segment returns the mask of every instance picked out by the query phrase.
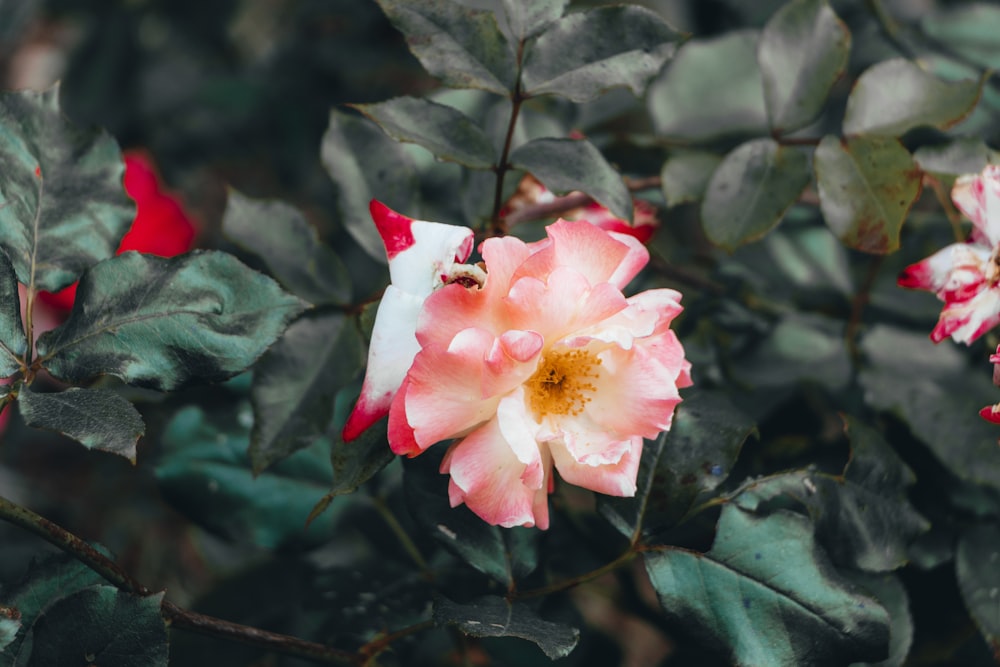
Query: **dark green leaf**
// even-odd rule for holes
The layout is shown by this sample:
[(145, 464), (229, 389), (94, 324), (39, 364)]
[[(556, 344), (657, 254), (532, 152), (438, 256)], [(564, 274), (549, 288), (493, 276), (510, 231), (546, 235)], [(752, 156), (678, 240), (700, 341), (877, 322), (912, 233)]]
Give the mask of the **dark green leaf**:
[(438, 472), (440, 459), (438, 453), (425, 453), (419, 460), (405, 460), (404, 488), (409, 508), (419, 524), (450, 551), (475, 568), (507, 587), (511, 585), (517, 575), (528, 573), (537, 559), (537, 544), (512, 552), (504, 536), (507, 529), (488, 524), (464, 506), (452, 508), (448, 498), (448, 479)]
[(900, 230), (910, 208), (921, 192), (921, 173), (904, 147), (894, 138), (858, 137), (843, 140), (828, 134), (815, 150), (814, 163), (822, 213), (829, 227), (849, 247), (869, 253), (885, 254), (898, 250)]
[(964, 118), (978, 102), (985, 79), (954, 82), (947, 82), (928, 73), (917, 64), (902, 58), (897, 58), (880, 62), (862, 73), (855, 85), (848, 100), (843, 127), (845, 135), (867, 134), (893, 137), (901, 135), (915, 127), (926, 125), (945, 129)]
[(251, 199), (234, 190), (230, 190), (227, 208), (223, 220), (223, 232), (233, 242), (262, 259), (271, 275), (286, 289), (313, 304), (337, 303), (342, 304), (349, 302), (351, 295), (350, 277), (344, 264), (333, 250), (320, 241), (315, 229), (296, 208), (282, 202)]
[(787, 209), (795, 202), (810, 181), (808, 155), (797, 147), (783, 147), (772, 139), (763, 138), (744, 143), (728, 154), (712, 175), (705, 192), (701, 210), (702, 222), (706, 233), (713, 242), (731, 251), (740, 245), (760, 238), (777, 225)]
[(987, 373), (970, 373), (966, 359), (953, 345), (933, 345), (926, 335), (882, 325), (873, 327), (862, 339), (861, 348), (867, 362), (859, 377), (868, 404), (876, 409), (892, 411), (908, 424), (914, 436), (925, 443), (939, 460), (960, 479), (1000, 489), (1000, 458), (997, 454), (997, 428), (976, 415), (980, 408), (996, 401), (996, 390)]
[(534, 0), (528, 3), (521, 0), (502, 0), (501, 5), (506, 16), (512, 35), (518, 40), (532, 37), (544, 30), (561, 17), (568, 0)]
[(142, 597), (123, 592), (110, 585), (99, 585), (78, 591), (60, 599), (45, 609), (36, 619), (31, 628), (33, 642), (30, 656), (18, 655), (17, 667), (51, 667), (57, 665), (99, 665), (103, 667), (168, 667), (168, 641), (165, 623), (160, 612), (163, 593)]
[(735, 376), (742, 382), (755, 388), (767, 388), (779, 391), (797, 382), (811, 382), (819, 384), (833, 391), (841, 389), (850, 381), (852, 370), (849, 355), (843, 343), (843, 325), (842, 321), (810, 313), (791, 313), (776, 324), (764, 339), (749, 352), (734, 369)]
[(211, 416), (198, 407), (190, 406), (178, 412), (164, 430), (162, 456), (156, 468), (156, 477), (164, 498), (179, 511), (212, 533), (237, 542), (247, 542), (272, 549), (290, 541), (317, 543), (328, 540), (328, 533), (339, 516), (339, 511), (326, 513), (323, 521), (314, 521), (306, 531), (306, 522), (311, 510), (330, 487), (331, 481), (328, 460), (329, 441), (322, 439), (276, 464), (255, 478), (246, 455), (252, 418), (249, 405), (242, 405), (234, 415), (216, 409)]
[(843, 573), (851, 582), (877, 599), (888, 612), (890, 617), (890, 644), (889, 657), (884, 661), (864, 663), (855, 663), (850, 667), (901, 667), (905, 662), (913, 641), (914, 630), (913, 621), (909, 608), (909, 601), (906, 589), (897, 575), (890, 574), (876, 575), (860, 572), (847, 571)]
[(326, 433), (332, 416), (335, 396), (342, 386), (351, 381), (363, 364), (363, 354), (359, 333), (352, 320), (340, 312), (309, 313), (291, 324), (283, 336), (261, 359), (255, 368), (251, 395), (254, 411), (254, 424), (249, 452), (255, 474), (259, 473), (270, 465), (311, 444)]
[(454, 625), (466, 634), (478, 637), (518, 637), (536, 643), (548, 657), (553, 660), (567, 656), (575, 647), (579, 640), (579, 632), (576, 628), (547, 621), (541, 618), (529, 607), (522, 603), (512, 603), (500, 597), (485, 596), (469, 604), (457, 604), (441, 597), (436, 600), (433, 613), (435, 623), (439, 625)]
[(928, 35), (946, 45), (948, 50), (956, 52), (967, 59), (984, 67), (994, 70), (1000, 69), (1000, 32), (996, 28), (1000, 23), (1000, 7), (992, 3), (984, 2), (973, 2), (957, 5), (945, 5), (941, 9), (923, 14), (920, 23), (921, 29)]
[(835, 562), (846, 567), (874, 572), (883, 572), (895, 569), (907, 563), (907, 548), (917, 535), (927, 530), (929, 525), (905, 499), (905, 489), (914, 479), (912, 473), (876, 431), (848, 417), (847, 423), (852, 445), (852, 458), (843, 475), (836, 476), (810, 470), (789, 472), (767, 477), (743, 487), (734, 501), (743, 508), (755, 511), (777, 498), (792, 499), (806, 508), (816, 524), (817, 537)]
[(515, 167), (530, 172), (550, 190), (558, 194), (580, 189), (605, 206), (616, 216), (622, 219), (631, 220), (633, 207), (632, 198), (621, 177), (590, 142), (583, 140), (541, 138), (525, 143), (510, 154), (510, 162)]
[(413, 143), (424, 147), (440, 159), (455, 162), (476, 169), (490, 169), (496, 166), (496, 155), (491, 140), (470, 118), (455, 108), (420, 98), (410, 97), (399, 97), (381, 103), (352, 105), (381, 127), (387, 134), (398, 141)]
[(642, 95), (649, 80), (676, 51), (676, 44), (683, 37), (652, 10), (636, 6), (611, 6), (571, 13), (541, 34), (525, 55), (523, 78), (524, 95), (531, 97), (546, 94), (556, 94), (580, 103), (589, 100), (612, 88), (627, 87), (637, 96)]
[(847, 64), (851, 39), (847, 26), (837, 17), (825, 0), (794, 0), (775, 13), (762, 32), (757, 55), (763, 79), (765, 100), (772, 129), (779, 134), (792, 132), (808, 125), (822, 112), (831, 87), (842, 75)]
[(493, 13), (469, 8), (451, 0), (376, 0), (395, 27), (403, 33), (411, 50), (428, 72), (437, 77), (448, 86), (459, 88), (479, 88), (506, 96), (514, 89), (516, 68), (513, 50), (499, 30)]
[(76, 128), (62, 115), (58, 101), (59, 89), (55, 86), (45, 91), (0, 92), (0, 132), (4, 137), (0, 151), (0, 245), (6, 250), (20, 282), (38, 289), (57, 291), (72, 283), (90, 266), (113, 255), (133, 219), (135, 210), (122, 185), (124, 164), (115, 140), (102, 131)]
[(938, 145), (924, 146), (916, 150), (913, 154), (913, 159), (922, 171), (954, 176), (977, 173), (981, 172), (987, 164), (1000, 162), (999, 155), (985, 144), (982, 139), (970, 137), (963, 137), (947, 143)]
[(661, 185), (666, 202), (669, 207), (702, 199), (711, 177), (723, 159), (718, 154), (701, 151), (686, 151), (673, 154), (664, 164), (661, 170)]
[(354, 239), (371, 257), (381, 262), (386, 262), (385, 247), (369, 214), (369, 203), (375, 197), (391, 208), (415, 216), (419, 186), (413, 160), (400, 144), (386, 136), (373, 122), (332, 110), (328, 127), (322, 139), (321, 156), (324, 166), (339, 190), (338, 204), (341, 221)]
[(974, 526), (965, 531), (959, 540), (956, 561), (957, 577), (963, 600), (978, 628), (995, 653), (1000, 652), (1000, 524), (993, 523)]
[(0, 377), (9, 377), (21, 369), (27, 349), (27, 337), (22, 323), (18, 283), (14, 270), (5, 252), (0, 248)]
[(815, 544), (808, 519), (782, 510), (761, 518), (730, 504), (723, 508), (712, 550), (704, 554), (673, 548), (645, 552), (646, 568), (666, 615), (674, 623), (715, 646), (723, 647), (735, 664), (798, 667), (802, 665), (843, 665), (852, 661), (885, 659), (889, 644), (889, 614), (875, 601), (852, 591), (829, 566)]
[(129, 401), (116, 392), (107, 390), (72, 388), (57, 393), (36, 393), (23, 386), (19, 390), (17, 403), (22, 416), (28, 426), (56, 431), (79, 442), (88, 448), (100, 450), (120, 455), (135, 463), (137, 440), (144, 434), (145, 426), (141, 416)]
[(653, 535), (673, 525), (691, 509), (698, 497), (713, 490), (726, 479), (738, 455), (743, 442), (755, 429), (754, 422), (736, 408), (724, 394), (702, 391), (687, 395), (676, 411), (671, 429), (656, 440), (645, 443), (637, 479), (637, 491), (633, 498), (616, 498), (602, 495), (598, 496), (598, 510), (624, 535), (634, 540), (642, 533)]
[(166, 391), (194, 382), (218, 382), (244, 371), (276, 340), (290, 320), (303, 310), (304, 302), (286, 293), (271, 279), (248, 268), (230, 255), (215, 251), (196, 251), (168, 259), (128, 252), (96, 265), (82, 277), (72, 312), (64, 325), (43, 335), (38, 342), (38, 353), (46, 368), (56, 376), (69, 382), (80, 382), (100, 374), (112, 374), (131, 384)]
[(682, 46), (673, 60), (649, 87), (648, 106), (657, 134), (684, 142), (700, 142), (727, 135), (766, 134), (768, 129), (761, 75), (756, 58), (758, 33), (754, 31), (733, 31), (723, 36), (710, 39), (691, 40)]
[[(5, 647), (0, 646), (0, 665), (7, 667), (13, 665), (30, 627), (39, 614), (53, 602), (68, 594), (104, 581), (99, 575), (68, 555), (57, 553), (33, 563), (21, 581), (8, 589), (4, 589), (4, 603), (16, 608), (20, 615), (21, 631), (14, 641)], [(30, 643), (26, 650), (30, 652)]]

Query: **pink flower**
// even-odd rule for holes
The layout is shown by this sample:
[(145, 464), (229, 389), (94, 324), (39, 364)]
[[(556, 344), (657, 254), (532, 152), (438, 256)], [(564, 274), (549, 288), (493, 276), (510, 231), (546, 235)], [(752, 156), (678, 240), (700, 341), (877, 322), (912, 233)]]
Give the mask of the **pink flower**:
[(952, 191), (952, 198), (957, 207), (972, 221), (974, 228), (969, 240), (963, 244), (952, 244), (923, 260), (906, 268), (897, 280), (900, 286), (935, 292), (945, 304), (938, 322), (930, 336), (935, 343), (949, 337), (958, 342), (970, 343), (1000, 323), (1000, 194), (1000, 166), (986, 166), (981, 174), (964, 176), (958, 179)]
[(370, 205), (371, 214), (386, 247), (391, 283), (384, 293), (376, 316), (369, 348), (368, 368), (359, 399), (343, 430), (343, 439), (347, 442), (358, 437), (362, 432), (388, 413), (393, 398), (420, 347), (415, 336), (418, 316), (425, 300), (433, 291), (453, 281), (478, 284), (485, 278), (478, 267), (462, 264), (471, 254), (474, 243), (473, 231), (467, 228), (407, 218), (374, 199)]
[[(979, 413), (982, 418), (994, 423), (1000, 424), (1000, 403), (988, 406), (981, 409)], [(995, 385), (1000, 386), (1000, 346), (999, 344), (996, 353), (990, 356), (989, 361), (994, 364), (993, 381)]]
[[(504, 526), (548, 526), (547, 494), (553, 489), (553, 466), (565, 481), (605, 494), (633, 496), (643, 440), (670, 428), (674, 408), (681, 400), (677, 389), (690, 385), (689, 364), (670, 323), (681, 310), (677, 291), (657, 288), (626, 299), (621, 290), (648, 261), (648, 252), (634, 237), (605, 231), (586, 223), (561, 220), (548, 227), (548, 238), (531, 245), (512, 237), (488, 239), (480, 246), (486, 269), (485, 281), (453, 281), (434, 291), (428, 290), (416, 318), (416, 351), (411, 364), (401, 359), (390, 359), (391, 379), (401, 378), (389, 414), (389, 443), (395, 453), (414, 457), (439, 441), (453, 440), (440, 469), (451, 475), (449, 493), (452, 507), (464, 503), (487, 522)], [(378, 352), (369, 355), (368, 376), (388, 373)], [(407, 310), (398, 328), (408, 332), (415, 318)]]

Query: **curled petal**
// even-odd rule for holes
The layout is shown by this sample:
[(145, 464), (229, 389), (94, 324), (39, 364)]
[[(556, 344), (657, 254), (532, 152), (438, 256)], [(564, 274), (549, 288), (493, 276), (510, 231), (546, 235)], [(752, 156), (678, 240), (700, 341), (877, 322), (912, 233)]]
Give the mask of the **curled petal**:
[(962, 176), (956, 182), (952, 191), (952, 198), (957, 207), (971, 220), (978, 230), (986, 236), (992, 246), (1000, 245), (1000, 165), (989, 165), (979, 174)]
[[(614, 496), (629, 497), (634, 496), (636, 491), (636, 479), (644, 440), (638, 436), (632, 436), (624, 440), (610, 440), (603, 445), (607, 449), (613, 449), (619, 456), (612, 462), (603, 463), (588, 450), (599, 449), (599, 445), (589, 442), (587, 447), (575, 446), (576, 452), (567, 444), (556, 442), (549, 444), (554, 464), (560, 475), (566, 482), (601, 493)], [(580, 455), (579, 450), (591, 453), (589, 457)]]
[(995, 287), (983, 290), (969, 300), (947, 303), (942, 312), (937, 325), (931, 333), (931, 339), (936, 343), (950, 337), (957, 342), (969, 344), (1000, 323), (1000, 289)]
[(548, 528), (547, 493), (550, 462), (540, 458), (536, 463), (526, 464), (522, 462), (501, 433), (498, 423), (494, 418), (451, 447), (442, 463), (441, 472), (450, 474), (449, 495), (452, 507), (464, 503), (475, 513), (489, 523), (506, 527), (520, 526)]
[(970, 298), (980, 291), (985, 280), (984, 271), (987, 264), (990, 260), (990, 248), (977, 244), (966, 243), (949, 245), (921, 261), (907, 267), (899, 276), (898, 284), (903, 287), (931, 291), (944, 301), (965, 300)]

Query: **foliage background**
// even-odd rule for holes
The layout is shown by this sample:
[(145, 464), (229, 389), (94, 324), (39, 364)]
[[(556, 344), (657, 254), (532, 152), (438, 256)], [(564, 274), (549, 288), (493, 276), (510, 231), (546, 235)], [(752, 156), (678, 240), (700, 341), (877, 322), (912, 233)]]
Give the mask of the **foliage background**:
[[(997, 400), (986, 359), (999, 341), (995, 332), (965, 350), (947, 341), (934, 348), (926, 338), (941, 306), (931, 295), (896, 288), (898, 271), (956, 238), (947, 192), (956, 173), (978, 171), (1000, 139), (998, 79), (984, 70), (1000, 66), (1000, 24), (948, 20), (986, 4), (927, 0), (829, 3), (851, 34), (850, 56), (817, 121), (791, 137), (787, 151), (812, 151), (817, 137), (839, 134), (853, 84), (870, 66), (902, 56), (947, 79), (981, 78), (965, 110), (949, 107), (942, 122), (919, 122), (893, 131), (924, 172), (902, 230), (900, 251), (882, 256), (847, 248), (827, 230), (813, 175), (773, 232), (768, 225), (725, 239), (729, 226), (713, 234), (700, 200), (720, 159), (744, 142), (772, 135), (749, 80), (755, 76), (747, 47), (784, 1), (692, 0), (645, 3), (695, 38), (680, 49), (723, 42), (733, 51), (708, 51), (681, 93), (662, 95), (670, 63), (643, 102), (620, 90), (583, 105), (546, 97), (524, 112), (530, 137), (584, 133), (623, 173), (639, 178), (663, 173), (666, 188), (639, 193), (661, 206), (662, 227), (652, 243), (653, 267), (641, 285), (681, 288), (687, 312), (679, 327), (701, 391), (688, 403), (691, 449), (677, 463), (665, 508), (643, 527), (651, 542), (709, 550), (718, 508), (678, 527), (675, 512), (693, 473), (695, 490), (743, 492), (737, 505), (756, 512), (794, 510), (814, 523), (825, 557), (880, 598), (893, 615), (893, 653), (885, 664), (992, 665), (1000, 623), (994, 599), (999, 581), (987, 558), (1000, 546), (1000, 461), (994, 428), (978, 420), (977, 409)], [(427, 619), (432, 589), (496, 592), (513, 571), (527, 590), (595, 570), (617, 558), (628, 545), (586, 494), (563, 487), (553, 501), (564, 515), (547, 534), (507, 531), (498, 550), (540, 563), (494, 563), (497, 544), (455, 554), (433, 535), (441, 483), (430, 460), (390, 465), (356, 494), (339, 496), (307, 530), (303, 519), (335, 483), (323, 439), (254, 480), (247, 454), (252, 420), (249, 377), (167, 396), (131, 392), (148, 423), (137, 466), (25, 426), (14, 416), (0, 446), (1, 493), (113, 551), (127, 571), (179, 604), (228, 619), (354, 648), (376, 635)], [(199, 246), (227, 248), (261, 269), (268, 263), (221, 233), (228, 186), (252, 198), (283, 199), (303, 212), (351, 275), (349, 304), (376, 298), (387, 277), (345, 228), (345, 197), (323, 165), (320, 149), (335, 105), (378, 102), (400, 95), (436, 95), (489, 122), (481, 96), (444, 90), (421, 67), (375, 2), (302, 0), (148, 1), (0, 0), (0, 88), (43, 88), (61, 78), (63, 110), (77, 123), (105, 126), (124, 148), (146, 148), (200, 224)], [(645, 570), (637, 559), (586, 585), (545, 597), (539, 612), (547, 619), (585, 630), (564, 664), (725, 664), (683, 619), (664, 614)], [(472, 664), (548, 664), (535, 645), (516, 639), (471, 639), (445, 628), (401, 639), (383, 664), (438, 664), (462, 658)], [(406, 214), (472, 224), (476, 213), (458, 167), (406, 146), (420, 188)], [(300, 664), (236, 645), (173, 632), (170, 660), (183, 665)], [(332, 385), (313, 397), (336, 397), (341, 421), (361, 366), (361, 349), (344, 318), (325, 311), (317, 315), (350, 351), (330, 366)], [(0, 581), (9, 587), (22, 576), (31, 559), (52, 550), (15, 527), (0, 524)], [(428, 585), (394, 531), (401, 528), (440, 580)], [(831, 488), (811, 504), (803, 480)], [(841, 472), (853, 452), (856, 476)]]

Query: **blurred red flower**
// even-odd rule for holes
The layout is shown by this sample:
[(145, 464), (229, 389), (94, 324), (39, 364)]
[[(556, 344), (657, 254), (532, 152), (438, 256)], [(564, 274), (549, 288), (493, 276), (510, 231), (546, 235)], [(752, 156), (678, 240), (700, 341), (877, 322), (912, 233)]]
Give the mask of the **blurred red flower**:
[[(131, 227), (123, 238), (117, 251), (118, 254), (131, 250), (168, 257), (184, 253), (192, 248), (196, 230), (193, 223), (176, 196), (162, 188), (162, 183), (149, 156), (142, 152), (127, 152), (124, 156), (125, 167), (124, 184), (127, 193), (137, 203), (136, 215)], [(65, 310), (71, 309), (75, 299), (76, 283), (56, 293), (41, 292), (39, 296), (43, 302), (55, 308)]]

